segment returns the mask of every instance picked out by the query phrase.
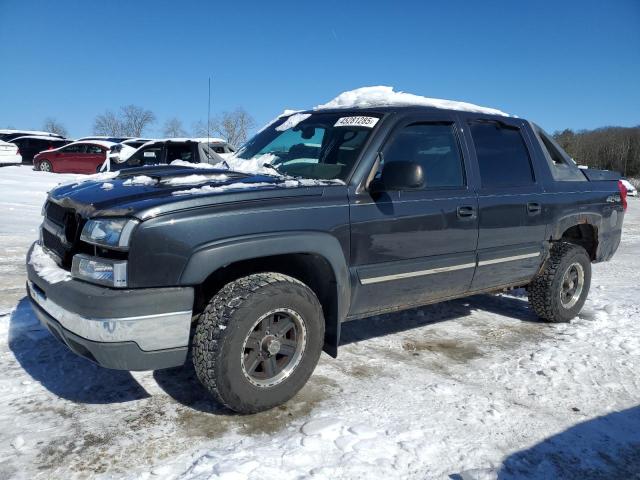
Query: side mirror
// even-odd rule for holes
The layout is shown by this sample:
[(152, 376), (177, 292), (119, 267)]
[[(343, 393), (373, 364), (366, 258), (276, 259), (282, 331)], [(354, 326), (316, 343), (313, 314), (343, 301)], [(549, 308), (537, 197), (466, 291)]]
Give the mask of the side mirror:
[(374, 189), (377, 191), (384, 190), (388, 191), (420, 189), (424, 188), (425, 184), (424, 172), (420, 164), (413, 162), (398, 161), (386, 163), (383, 168), (379, 182), (374, 182)]

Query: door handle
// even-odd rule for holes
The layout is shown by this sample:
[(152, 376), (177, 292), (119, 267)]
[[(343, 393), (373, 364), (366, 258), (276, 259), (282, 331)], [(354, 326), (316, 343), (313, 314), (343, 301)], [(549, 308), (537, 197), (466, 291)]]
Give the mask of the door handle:
[(527, 210), (529, 214), (533, 215), (538, 214), (542, 211), (542, 207), (540, 203), (534, 202), (531, 202), (527, 203)]
[(475, 218), (475, 208), (472, 206), (459, 206), (457, 209), (457, 216), (460, 218), (470, 219), (471, 218)]

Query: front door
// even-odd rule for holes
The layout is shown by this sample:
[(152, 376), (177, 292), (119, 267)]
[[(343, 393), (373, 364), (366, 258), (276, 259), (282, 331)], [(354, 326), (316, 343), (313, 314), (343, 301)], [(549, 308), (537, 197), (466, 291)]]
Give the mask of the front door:
[(406, 307), (462, 294), (469, 289), (475, 268), (476, 245), (478, 233), (477, 200), (475, 192), (470, 189), (466, 174), (468, 170), (454, 116), (444, 113), (408, 117), (398, 123), (381, 149), (379, 174), (384, 165), (395, 161), (414, 162), (422, 166), (426, 181), (423, 189), (409, 191), (353, 192), (350, 199), (352, 275), (354, 279), (354, 290), (350, 315), (358, 315), (383, 310)]
[(543, 188), (535, 171), (523, 121), (518, 119), (505, 118), (499, 121), (480, 119), (468, 120), (467, 138), (477, 160), (474, 164), (480, 183), (478, 191), (479, 213), (478, 264), (472, 285), (472, 291), (527, 282), (539, 269), (546, 229)]

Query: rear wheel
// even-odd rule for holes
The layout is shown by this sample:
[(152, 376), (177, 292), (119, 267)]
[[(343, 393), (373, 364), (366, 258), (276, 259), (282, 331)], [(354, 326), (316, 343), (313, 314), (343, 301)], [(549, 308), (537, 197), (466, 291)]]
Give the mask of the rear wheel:
[(567, 322), (576, 316), (582, 308), (586, 300), (590, 286), (591, 274), (591, 265), (589, 256), (583, 247), (565, 242), (554, 244), (550, 252), (550, 256), (543, 269), (534, 279), (528, 287), (529, 297), (529, 302), (539, 317), (552, 322)]
[(51, 163), (47, 160), (43, 160), (39, 162), (39, 169), (40, 171), (49, 172), (53, 172), (53, 169)]
[(294, 278), (276, 273), (261, 273), (242, 278), (228, 284), (213, 297), (199, 318), (193, 345), (193, 359), (198, 378), (220, 403), (235, 411), (242, 413), (252, 413), (272, 408), (289, 400), (304, 386), (318, 362), (324, 339), (324, 319), (321, 306), (314, 292), (307, 286)]

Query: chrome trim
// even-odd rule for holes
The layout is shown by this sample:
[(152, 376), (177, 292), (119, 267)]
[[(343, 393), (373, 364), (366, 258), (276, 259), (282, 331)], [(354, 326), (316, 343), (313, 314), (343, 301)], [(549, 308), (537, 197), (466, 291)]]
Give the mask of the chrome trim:
[(442, 267), (424, 270), (375, 277), (361, 278), (360, 283), (364, 285), (379, 283), (388, 281), (415, 277), (448, 272), (470, 268), (474, 268), (477, 264), (473, 262), (446, 267)]
[(512, 256), (480, 261), (477, 266), (482, 266), (489, 265), (506, 262), (519, 260), (536, 257), (540, 256), (540, 252), (534, 252), (536, 253), (531, 253)]
[(27, 282), (31, 298), (46, 312), (63, 326), (67, 330), (86, 339), (99, 342), (119, 342), (134, 341), (142, 350), (149, 351), (188, 346), (192, 314), (191, 310), (148, 315), (114, 318), (87, 318), (65, 309), (43, 295), (32, 282)]

